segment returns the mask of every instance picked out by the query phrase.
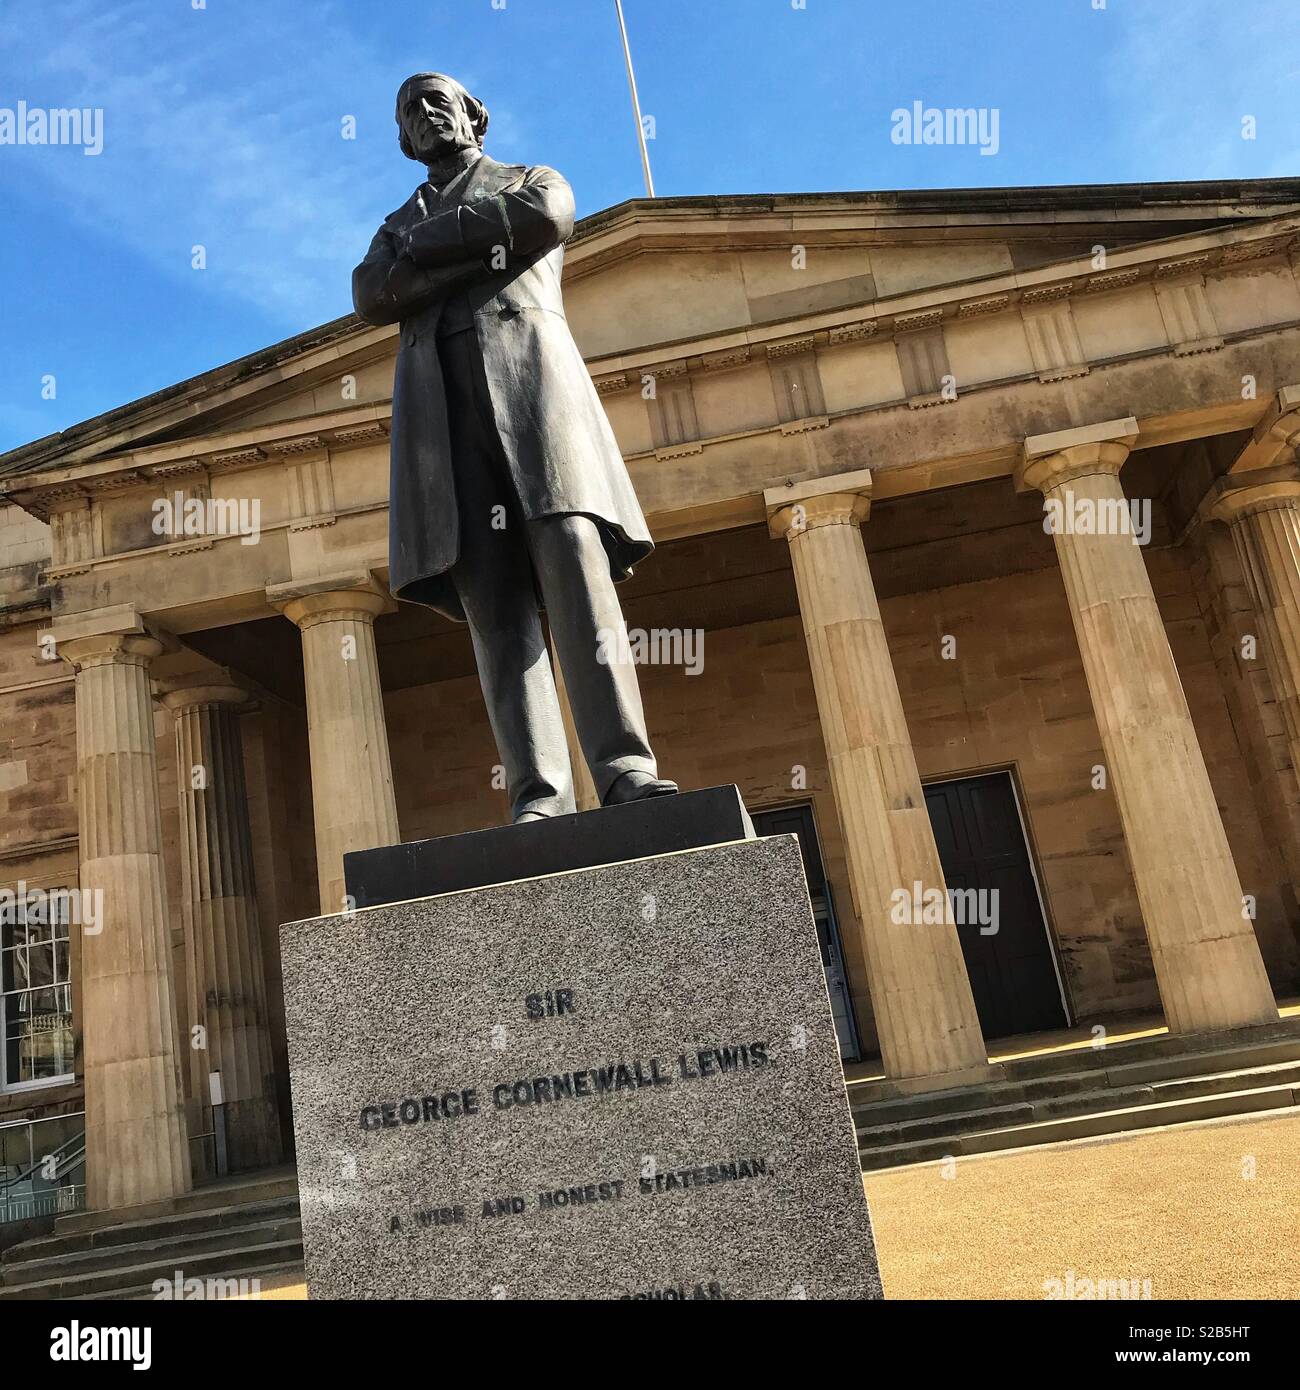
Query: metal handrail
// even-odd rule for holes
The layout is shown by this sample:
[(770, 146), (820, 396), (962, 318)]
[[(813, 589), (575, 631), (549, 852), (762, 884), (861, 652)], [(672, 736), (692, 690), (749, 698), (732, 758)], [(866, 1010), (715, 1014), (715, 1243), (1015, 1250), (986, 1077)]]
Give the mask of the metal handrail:
[(80, 1209), (84, 1203), (85, 1184), (66, 1184), (22, 1197), (5, 1197), (0, 1205), (0, 1222), (20, 1220), (54, 1214), (66, 1214)]
[(21, 1127), (33, 1127), (40, 1124), (54, 1123), (60, 1120), (67, 1120), (79, 1117), (84, 1118), (85, 1110), (60, 1113), (34, 1118), (19, 1118), (11, 1120), (0, 1120), (0, 1130)]

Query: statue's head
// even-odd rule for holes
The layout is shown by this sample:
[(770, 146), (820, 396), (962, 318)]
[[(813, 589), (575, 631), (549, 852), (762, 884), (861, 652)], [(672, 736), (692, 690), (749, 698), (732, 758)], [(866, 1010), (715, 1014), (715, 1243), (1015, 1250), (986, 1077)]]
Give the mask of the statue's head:
[(398, 91), (396, 108), (400, 148), (407, 157), (428, 165), (458, 150), (473, 147), (482, 148), (489, 122), (488, 109), (453, 78), (439, 73), (419, 73), (407, 79)]

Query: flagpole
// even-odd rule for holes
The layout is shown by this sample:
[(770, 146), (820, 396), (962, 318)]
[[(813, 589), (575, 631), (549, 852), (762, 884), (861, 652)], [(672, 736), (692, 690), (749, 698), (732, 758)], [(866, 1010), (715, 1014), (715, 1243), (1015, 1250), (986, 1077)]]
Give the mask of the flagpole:
[(655, 195), (646, 141), (637, 91), (627, 31), (621, 0), (615, 0), (615, 4), (626, 64), (630, 92), (636, 125), (638, 142), (647, 196), (654, 199)]

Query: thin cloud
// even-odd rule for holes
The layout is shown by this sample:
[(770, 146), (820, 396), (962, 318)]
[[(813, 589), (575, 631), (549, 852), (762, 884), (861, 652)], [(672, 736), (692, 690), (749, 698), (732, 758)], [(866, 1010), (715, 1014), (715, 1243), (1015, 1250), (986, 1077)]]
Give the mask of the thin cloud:
[[(349, 37), (341, 51), (320, 36), (347, 26), (333, 5), (315, 6), (310, 26), (296, 12), (278, 16), (263, 7), (252, 31), (206, 23), (205, 14), (182, 9), (176, 24), (159, 25), (156, 7), (135, 1), (106, 8), (86, 0), (69, 0), (49, 10), (31, 5), (8, 15), (0, 46), (30, 74), (30, 105), (98, 106), (104, 109), (105, 151), (99, 158), (83, 158), (78, 151), (13, 147), (2, 152), (23, 178), (41, 182), (70, 217), (116, 239), (164, 273), (191, 276), (192, 246), (205, 248), (204, 289), (253, 302), (290, 329), (339, 311), (347, 301), (339, 269), (352, 266), (368, 244), (384, 194), (382, 166), (357, 156), (358, 144), (342, 139), (337, 93), (359, 93), (392, 83), (389, 71)], [(250, 73), (245, 83), (232, 87), (228, 72), (240, 63), (236, 43), (277, 54), (277, 72)], [(293, 100), (287, 101), (280, 73), (292, 73)]]
[[(1294, 51), (1295, 18), (1288, 4), (1254, 12), (1248, 6), (1223, 4), (1221, 0), (1178, 0), (1178, 5), (1117, 6), (1098, 14), (1096, 22), (1116, 24), (1117, 50), (1108, 72), (1112, 107), (1132, 114), (1117, 145), (1140, 176), (1158, 159), (1161, 178), (1208, 179), (1214, 178), (1292, 176), (1300, 172), (1300, 143), (1294, 111), (1295, 64), (1275, 62), (1273, 57)], [(1242, 138), (1242, 120), (1253, 115), (1257, 123), (1254, 142)]]

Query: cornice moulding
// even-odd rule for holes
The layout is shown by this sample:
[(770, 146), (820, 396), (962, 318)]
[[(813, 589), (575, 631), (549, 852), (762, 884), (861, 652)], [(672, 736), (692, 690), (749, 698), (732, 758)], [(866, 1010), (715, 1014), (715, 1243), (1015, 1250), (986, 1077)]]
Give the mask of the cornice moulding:
[[(1300, 215), (1290, 211), (1278, 217), (1238, 223), (1218, 230), (1160, 239), (1113, 254), (1105, 271), (1094, 270), (1090, 257), (1082, 256), (1025, 273), (1009, 272), (913, 291), (861, 305), (636, 350), (587, 363), (602, 394), (626, 389), (648, 375), (660, 378), (745, 365), (758, 353), (774, 358), (819, 346), (842, 346), (873, 337), (1008, 311), (1018, 305), (1049, 303), (1077, 291), (1093, 293), (1129, 288), (1147, 277), (1165, 279), (1249, 266), (1269, 256), (1295, 254), (1300, 246)], [(190, 438), (110, 456), (85, 456), (97, 446), (86, 442), (55, 467), (0, 478), (0, 492), (41, 517), (59, 496), (115, 493), (181, 472), (205, 469), (218, 473), (262, 466), (276, 457), (380, 443), (387, 435), (392, 403), (386, 402), (248, 428), (222, 436), (218, 447)], [(389, 328), (339, 338), (305, 353), (301, 359), (266, 369), (279, 381), (291, 381), (328, 362), (355, 357), (365, 349), (384, 349), (396, 330)], [(246, 381), (228, 383), (214, 399), (226, 403), (235, 391), (255, 389)], [(203, 413), (191, 398), (180, 414), (193, 420)], [(1288, 325), (1263, 325), (1249, 332), (1279, 331)], [(1219, 342), (1193, 344), (1196, 351), (1213, 351)], [(655, 362), (656, 352), (674, 356)]]

